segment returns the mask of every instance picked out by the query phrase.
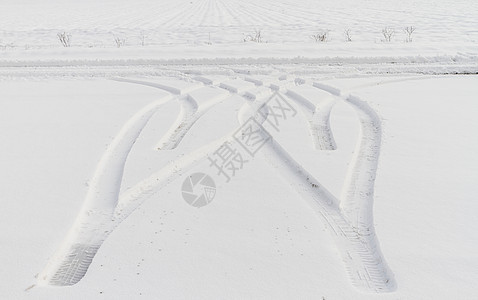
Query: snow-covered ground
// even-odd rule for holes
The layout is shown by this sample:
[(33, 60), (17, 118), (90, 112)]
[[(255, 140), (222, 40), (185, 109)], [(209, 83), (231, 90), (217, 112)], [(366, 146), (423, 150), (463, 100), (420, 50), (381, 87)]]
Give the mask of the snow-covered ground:
[[(478, 118), (478, 6), (474, 1), (311, 1), (234, 1), (230, 0), (156, 1), (40, 1), (20, 0), (0, 3), (0, 197), (3, 208), (0, 212), (0, 299), (472, 299), (478, 297), (474, 284), (478, 281), (478, 225), (475, 220), (478, 173)], [(60, 32), (71, 33), (71, 47), (62, 47), (56, 35)], [(383, 41), (382, 28), (395, 29), (391, 42)], [(328, 30), (327, 42), (315, 42), (312, 35)], [(405, 26), (416, 27), (412, 42), (406, 42)], [(243, 40), (261, 30), (262, 43)], [(349, 28), (353, 39), (346, 43), (343, 32)], [(119, 49), (113, 38), (126, 41)]]

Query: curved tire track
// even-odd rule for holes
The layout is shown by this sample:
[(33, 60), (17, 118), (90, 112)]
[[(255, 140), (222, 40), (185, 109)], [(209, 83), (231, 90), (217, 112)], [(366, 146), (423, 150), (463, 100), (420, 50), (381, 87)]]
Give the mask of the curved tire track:
[[(266, 159), (277, 171), (324, 220), (326, 224), (330, 227), (346, 268), (348, 274), (355, 287), (367, 292), (389, 292), (394, 290), (396, 286), (393, 276), (384, 259), (374, 232), (372, 212), (373, 198), (373, 184), (368, 184), (359, 180), (354, 181), (354, 193), (350, 196), (352, 200), (352, 206), (359, 209), (360, 213), (354, 210), (349, 211), (342, 207), (348, 207), (348, 200), (341, 202), (323, 186), (306, 170), (292, 158), (284, 148), (274, 141), (265, 144), (262, 150)], [(345, 99), (358, 111), (361, 124), (367, 128), (376, 128), (378, 119), (366, 103), (354, 97), (350, 96)], [(380, 146), (379, 132), (372, 130), (372, 135), (370, 131), (365, 131), (361, 138), (361, 143), (357, 146), (362, 150), (358, 152), (370, 155), (378, 162), (378, 157), (373, 149), (369, 154), (369, 142)], [(371, 173), (376, 171), (376, 167), (356, 163), (352, 170), (358, 179), (370, 178)], [(263, 123), (267, 117), (263, 118), (261, 114), (256, 114), (262, 103), (257, 101), (250, 106), (255, 108), (255, 119)], [(259, 127), (254, 129), (262, 133), (265, 139), (269, 134)], [(248, 114), (243, 114), (240, 119), (244, 125)], [(362, 197), (363, 193), (371, 197), (366, 202)], [(349, 219), (351, 215), (356, 217), (357, 221)], [(354, 225), (360, 221), (360, 227)]]
[(162, 100), (151, 103), (135, 114), (123, 127), (109, 146), (98, 164), (83, 205), (75, 222), (58, 252), (51, 258), (49, 263), (39, 276), (38, 281), (39, 285), (72, 285), (78, 282), (85, 274), (94, 256), (111, 229), (111, 223), (114, 210), (118, 202), (119, 192), (125, 164), (130, 151), (146, 124), (156, 111), (165, 103), (174, 97), (166, 96)]
[(316, 105), (300, 94), (290, 89), (286, 92), (286, 95), (300, 105), (307, 119), (311, 136), (315, 149), (320, 150), (335, 150), (337, 147), (330, 125), (330, 116), (332, 109), (336, 102), (336, 100), (332, 97), (325, 99)]
[(378, 240), (376, 236), (373, 221), (374, 187), (379, 158), (382, 132), (380, 118), (372, 108), (364, 101), (354, 95), (344, 95), (339, 89), (319, 83), (314, 83), (313, 86), (328, 92), (340, 98), (347, 103), (356, 111), (360, 125), (359, 137), (342, 190), (340, 208), (347, 222), (360, 239), (353, 239), (356, 248), (361, 250), (355, 253), (364, 261), (368, 268), (365, 273), (358, 276), (352, 276), (354, 283), (363, 287), (378, 291), (392, 291), (396, 289), (396, 284), (391, 271), (387, 265), (381, 252)]
[[(182, 173), (178, 170), (186, 169), (206, 156), (212, 150), (216, 148), (227, 139), (223, 137), (171, 163), (120, 196), (119, 192), (125, 164), (129, 153), (136, 140), (149, 120), (160, 107), (161, 105), (174, 98), (171, 94), (145, 107), (138, 112), (126, 123), (105, 152), (98, 165), (83, 206), (75, 222), (61, 246), (38, 277), (37, 285), (46, 285), (67, 286), (76, 284), (84, 277), (94, 257), (104, 241), (114, 229), (142, 203), (148, 195), (170, 183)], [(223, 100), (221, 96), (207, 103), (198, 115), (185, 121), (190, 126), (185, 126), (178, 135), (182, 138), (195, 122), (201, 116), (212, 106)], [(121, 81), (158, 87), (155, 83), (121, 79)], [(170, 139), (167, 146), (177, 144), (180, 140)], [(171, 86), (165, 89), (172, 90)]]
[[(340, 201), (288, 154), (282, 146), (275, 142), (266, 143), (262, 150), (267, 160), (278, 172), (323, 219), (331, 231), (353, 284), (360, 289), (369, 292), (391, 292), (395, 287), (394, 279), (384, 260), (374, 231), (372, 213), (374, 180), (380, 146), (380, 123), (378, 117), (366, 103), (355, 97), (341, 97), (355, 108), (359, 116), (361, 127), (361, 141), (358, 146), (347, 180), (344, 199)], [(73, 285), (83, 278), (95, 255), (103, 242), (114, 229), (151, 195), (179, 177), (185, 171), (202, 160), (212, 151), (231, 137), (236, 130), (169, 164), (122, 194), (118, 195), (125, 161), (132, 146), (151, 116), (159, 109), (160, 103), (156, 102), (141, 110), (126, 124), (105, 153), (98, 167), (83, 207), (75, 223), (60, 249), (40, 275), (38, 283), (44, 285)], [(239, 123), (244, 124), (246, 117), (252, 115), (263, 123), (267, 119), (257, 112), (267, 98), (263, 90), (252, 98), (253, 88), (241, 95), (246, 98), (257, 100), (244, 103), (239, 115)], [(187, 99), (194, 101), (196, 109), (188, 119), (200, 118), (197, 102), (186, 94)], [(331, 110), (322, 109), (322, 115), (316, 117), (328, 120)], [(187, 123), (185, 133), (194, 125), (195, 121)], [(333, 94), (340, 97), (340, 91), (328, 89)], [(225, 88), (220, 82), (214, 87)], [(170, 100), (173, 96), (167, 96), (164, 101)], [(326, 132), (318, 130), (317, 136)], [(168, 140), (172, 145), (176, 140)], [(322, 86), (314, 84), (318, 89)]]

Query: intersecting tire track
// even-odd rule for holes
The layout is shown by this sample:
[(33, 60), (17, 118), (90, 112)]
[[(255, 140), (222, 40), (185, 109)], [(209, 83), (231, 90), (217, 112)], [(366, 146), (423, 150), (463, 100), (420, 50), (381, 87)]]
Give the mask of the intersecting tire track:
[[(149, 120), (161, 105), (172, 99), (170, 95), (148, 105), (139, 111), (131, 118), (126, 123), (106, 150), (97, 167), (84, 202), (79, 214), (66, 239), (59, 250), (52, 258), (47, 266), (39, 276), (39, 284), (62, 285), (71, 285), (76, 283), (83, 277), (95, 254), (111, 229), (107, 224), (111, 223), (111, 218), (118, 200), (120, 186), (126, 161), (130, 151), (141, 132)], [(108, 228), (102, 231), (104, 226)]]
[(335, 150), (337, 147), (330, 125), (330, 117), (332, 109), (336, 102), (336, 100), (332, 97), (325, 99), (320, 103), (316, 105), (299, 93), (288, 88), (286, 95), (295, 101), (299, 105), (306, 116), (308, 123), (310, 132), (315, 149), (322, 150)]
[[(313, 86), (328, 92), (348, 103), (356, 112), (360, 125), (359, 139), (354, 152), (342, 191), (340, 207), (347, 221), (360, 238), (361, 244), (354, 245), (363, 249), (357, 252), (362, 258), (367, 268), (365, 275), (369, 277), (371, 281), (364, 280), (362, 273), (352, 277), (356, 285), (361, 281), (366, 284), (365, 288), (388, 292), (396, 289), (396, 283), (393, 276), (383, 257), (375, 231), (373, 221), (374, 187), (380, 152), (381, 138), (381, 122), (379, 116), (367, 103), (356, 96), (345, 94), (333, 87), (315, 82)], [(356, 243), (356, 239), (349, 239)]]
[[(333, 232), (351, 281), (357, 288), (369, 292), (386, 292), (393, 291), (396, 287), (393, 275), (384, 261), (374, 232), (372, 211), (373, 199), (373, 188), (380, 144), (380, 120), (373, 110), (364, 102), (353, 96), (347, 96), (344, 100), (357, 110), (361, 126), (360, 142), (357, 146), (357, 158), (365, 157), (370, 165), (362, 164), (360, 159), (353, 159), (353, 163), (349, 174), (354, 174), (352, 184), (346, 184), (347, 188), (354, 187), (348, 198), (340, 202), (309, 173), (299, 164), (277, 143), (273, 142), (266, 144), (262, 150), (266, 159), (296, 190), (326, 222)], [(312, 85), (335, 95), (340, 95), (340, 91), (331, 87), (326, 87), (319, 84)], [(255, 114), (255, 120), (260, 119), (263, 115)], [(243, 115), (240, 123), (244, 123), (246, 119)], [(364, 199), (363, 195), (367, 195), (368, 199)], [(263, 117), (262, 122), (266, 121)], [(368, 181), (364, 182), (365, 177)], [(261, 131), (261, 128), (255, 129)]]
[[(278, 172), (310, 205), (318, 215), (322, 216), (331, 231), (353, 284), (360, 289), (370, 292), (391, 292), (395, 287), (394, 279), (382, 256), (374, 230), (372, 213), (374, 181), (380, 143), (380, 123), (378, 118), (366, 103), (355, 97), (342, 97), (339, 90), (326, 89), (320, 84), (313, 85), (341, 98), (354, 107), (358, 113), (361, 126), (361, 142), (357, 147), (356, 156), (348, 173), (344, 199), (340, 201), (335, 197), (298, 163), (275, 141), (266, 143), (262, 150), (267, 160)], [(67, 238), (60, 249), (39, 277), (39, 284), (64, 286), (76, 284), (85, 274), (95, 255), (103, 242), (114, 229), (150, 196), (167, 185), (230, 138), (234, 131), (170, 163), (122, 194), (118, 196), (124, 164), (131, 148), (144, 126), (160, 105), (156, 103), (148, 106), (129, 121), (106, 152), (96, 171), (94, 183), (88, 194), (85, 204)], [(265, 119), (257, 111), (266, 99), (267, 93), (257, 96), (251, 102), (247, 92), (243, 91), (241, 96), (248, 99), (239, 112), (239, 123), (244, 124), (246, 116), (251, 114), (264, 123)], [(317, 118), (328, 121), (334, 101), (328, 101), (330, 108), (326, 107)], [(202, 114), (192, 117), (197, 111), (197, 102), (195, 112), (189, 115), (189, 126), (185, 126), (184, 133), (188, 131)], [(109, 182), (106, 197), (101, 196), (102, 180)], [(328, 134), (334, 139), (329, 128), (317, 131), (317, 135)], [(183, 133), (179, 139), (169, 139), (169, 144), (178, 143), (184, 137)], [(123, 154), (120, 158), (111, 155), (117, 150)], [(136, 136), (125, 134), (133, 128)], [(226, 88), (218, 83), (211, 85), (217, 88)], [(272, 91), (276, 86), (271, 84), (267, 87)], [(319, 109), (315, 108), (313, 113), (318, 113)], [(190, 95), (184, 96), (193, 101)], [(294, 95), (296, 102), (299, 97)], [(168, 101), (174, 96), (170, 95)]]
[[(120, 196), (119, 192), (125, 163), (129, 153), (136, 140), (149, 120), (161, 105), (174, 98), (170, 95), (160, 100), (148, 105), (135, 114), (123, 127), (101, 159), (96, 170), (85, 201), (75, 222), (60, 248), (50, 260), (48, 264), (38, 277), (38, 285), (47, 285), (66, 286), (75, 284), (83, 278), (94, 257), (104, 241), (114, 229), (142, 203), (146, 197), (173, 181), (180, 174), (179, 170), (184, 170), (205, 157), (211, 151), (223, 143), (227, 138), (221, 138), (171, 163)], [(148, 82), (121, 79), (121, 81), (158, 87), (158, 85)], [(223, 100), (219, 98), (213, 100), (203, 112)], [(182, 138), (194, 123), (189, 121), (191, 126), (186, 126)], [(169, 144), (177, 144), (180, 140), (170, 139)], [(165, 88), (171, 92), (173, 88)], [(166, 89), (161, 85), (161, 89)]]
[(133, 80), (121, 78), (114, 80), (125, 82), (153, 87), (161, 89), (177, 95), (182, 95), (177, 98), (180, 104), (180, 112), (174, 123), (164, 136), (161, 138), (156, 147), (159, 150), (171, 150), (176, 148), (189, 130), (205, 111), (198, 112), (198, 103), (191, 97), (188, 94), (184, 95), (182, 89), (175, 88), (162, 84), (149, 82), (142, 80)]

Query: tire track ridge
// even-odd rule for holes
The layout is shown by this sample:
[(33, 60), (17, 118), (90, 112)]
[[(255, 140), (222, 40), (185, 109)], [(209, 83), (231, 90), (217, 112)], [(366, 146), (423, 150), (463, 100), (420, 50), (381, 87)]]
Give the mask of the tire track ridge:
[[(355, 234), (347, 239), (354, 241), (354, 247), (359, 249), (358, 254), (364, 262), (365, 272), (359, 273), (355, 276), (351, 274), (355, 285), (365, 278), (366, 288), (384, 292), (396, 290), (396, 283), (392, 272), (383, 257), (375, 231), (373, 221), (374, 187), (380, 151), (381, 139), (381, 124), (380, 119), (376, 112), (370, 107), (368, 103), (355, 96), (343, 93), (339, 89), (320, 83), (315, 82), (313, 86), (328, 92), (348, 103), (356, 112), (360, 126), (359, 138), (344, 183), (341, 196), (340, 207), (345, 221)], [(356, 234), (358, 239), (353, 238)], [(354, 257), (349, 254), (350, 259)]]
[(169, 95), (146, 106), (131, 117), (123, 126), (103, 155), (98, 164), (82, 207), (73, 225), (59, 249), (50, 260), (48, 264), (38, 277), (38, 285), (71, 285), (76, 283), (83, 277), (105, 236), (110, 231), (106, 230), (103, 234), (98, 230), (110, 221), (118, 201), (121, 182), (125, 163), (131, 149), (145, 126), (154, 113), (165, 103), (174, 97)]
[(286, 95), (299, 105), (304, 113), (307, 119), (311, 136), (315, 149), (320, 150), (336, 150), (337, 146), (330, 125), (330, 117), (332, 109), (336, 102), (336, 100), (332, 97), (324, 99), (320, 103), (316, 105), (298, 92), (288, 89)]
[[(60, 247), (39, 275), (37, 282), (39, 286), (51, 285), (56, 286), (67, 286), (76, 284), (84, 277), (97, 252), (110, 233), (127, 217), (152, 194), (165, 186), (181, 175), (182, 171), (188, 169), (228, 139), (233, 134), (235, 130), (186, 156), (172, 162), (158, 172), (119, 195), (120, 186), (125, 163), (128, 155), (132, 147), (149, 120), (161, 105), (174, 98), (171, 94), (160, 100), (148, 105), (142, 109), (127, 121), (108, 148), (99, 163), (82, 208), (69, 232)], [(117, 80), (132, 83), (143, 83), (139, 81)], [(102, 194), (106, 185), (106, 197)], [(104, 185), (104, 181), (111, 183)], [(209, 107), (215, 104), (210, 102)], [(215, 102), (221, 101), (219, 97)], [(116, 155), (117, 151), (121, 155)]]

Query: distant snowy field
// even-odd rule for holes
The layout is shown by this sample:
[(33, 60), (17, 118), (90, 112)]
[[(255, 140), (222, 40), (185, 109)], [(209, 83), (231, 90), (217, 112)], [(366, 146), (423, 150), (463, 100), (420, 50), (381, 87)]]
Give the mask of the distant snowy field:
[[(17, 1), (3, 1), (0, 5), (0, 44), (5, 49), (0, 55), (21, 59), (38, 55), (48, 57), (48, 51), (54, 51), (56, 59), (61, 46), (56, 34), (63, 32), (71, 34), (71, 49), (61, 51), (62, 55), (103, 57), (128, 56), (152, 57), (156, 59), (198, 57), (235, 57), (358, 56), (431, 56), (450, 55), (465, 59), (473, 55), (476, 64), (478, 36), (478, 3), (474, 1), (424, 0), (383, 1), (377, 0), (358, 1), (348, 0), (301, 1), (283, 0), (240, 1), (186, 0), (171, 1), (129, 0), (82, 1), (64, 0), (40, 1), (21, 0)], [(251, 45), (242, 41), (250, 35), (254, 36), (256, 31), (260, 31), (264, 45)], [(316, 43), (311, 36), (328, 30), (327, 43)], [(390, 44), (383, 41), (382, 29), (387, 27), (394, 31)], [(407, 36), (403, 29), (410, 26), (417, 28), (412, 35), (413, 43), (405, 43)], [(115, 37), (126, 41), (124, 46), (112, 52), (116, 46)], [(349, 28), (352, 42), (345, 42), (344, 32)]]
[[(478, 75), (478, 1), (288, 1), (193, 0), (189, 1), (41, 1), (22, 0), (0, 2), (0, 203), (1, 299), (464, 299), (478, 298), (475, 286), (478, 281), (478, 224), (476, 220), (478, 183)], [(184, 201), (185, 184), (192, 173), (207, 173), (217, 186), (212, 202), (198, 209)], [(224, 145), (234, 148), (233, 163), (242, 165), (228, 178), (213, 165), (211, 158), (220, 158)], [(250, 128), (260, 129), (255, 138), (271, 136), (253, 155), (245, 140)], [(71, 47), (62, 47), (56, 35), (61, 32), (71, 33)], [(316, 42), (311, 36), (327, 30), (327, 42)], [(383, 41), (382, 28), (394, 30), (391, 42)], [(412, 42), (406, 42), (406, 26), (416, 27)], [(248, 41), (260, 30), (262, 43)], [(346, 42), (344, 32), (349, 28), (353, 41)], [(198, 186), (186, 194), (202, 193)], [(126, 41), (118, 49), (115, 38)]]

